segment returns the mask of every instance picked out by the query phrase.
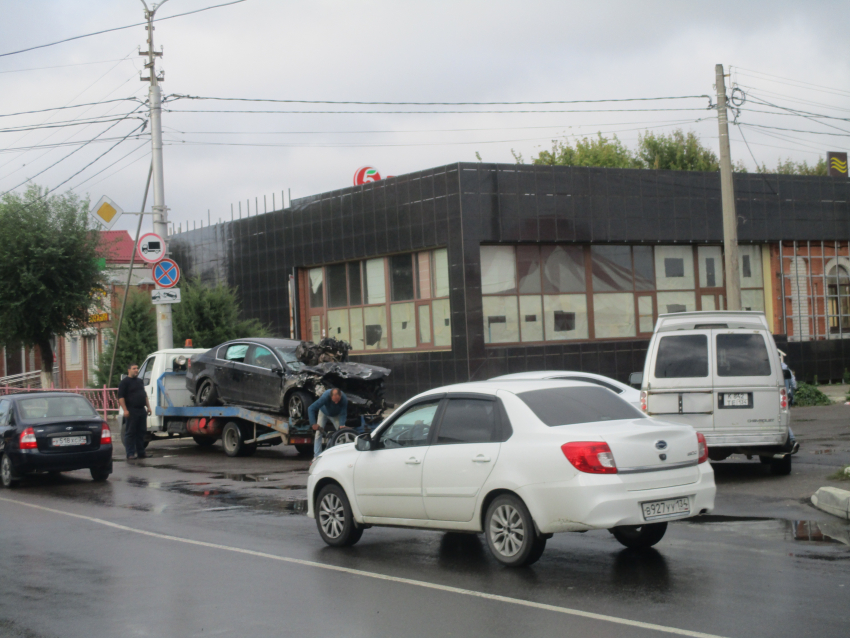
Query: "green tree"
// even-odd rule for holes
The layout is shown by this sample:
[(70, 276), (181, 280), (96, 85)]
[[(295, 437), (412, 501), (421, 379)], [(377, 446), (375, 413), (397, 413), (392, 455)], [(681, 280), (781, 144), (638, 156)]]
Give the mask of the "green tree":
[(91, 228), (87, 212), (89, 202), (70, 192), (61, 195), (47, 196), (47, 190), (33, 185), (24, 194), (7, 193), (0, 198), (0, 320), (0, 341), (6, 343), (19, 342), (29, 347), (38, 346), (42, 362), (41, 381), (43, 387), (51, 387), (54, 358), (50, 337), (63, 335), (83, 328), (93, 307), (96, 293), (103, 289), (103, 273), (99, 264), (99, 250), (100, 234)]
[(194, 347), (209, 348), (226, 341), (237, 338), (270, 336), (270, 331), (256, 319), (241, 319), (241, 309), (235, 289), (221, 283), (212, 286), (201, 283), (198, 279), (185, 281), (181, 286), (181, 303), (172, 306), (174, 337), (175, 343), (183, 344), (186, 339), (192, 339)]
[(714, 172), (719, 170), (719, 161), (717, 155), (702, 144), (696, 134), (691, 131), (684, 133), (680, 128), (667, 135), (660, 133), (647, 132), (639, 137), (637, 156), (640, 160), (643, 168), (667, 170), (681, 170)]
[(108, 379), (115, 343), (114, 336), (119, 325), (116, 317), (111, 326), (111, 336), (108, 344), (99, 358), (97, 373), (97, 384), (101, 386), (116, 387), (123, 373), (124, 375), (131, 364), (141, 365), (146, 357), (157, 349), (156, 317), (149, 292), (136, 289), (130, 291), (125, 310), (119, 346), (115, 358), (115, 364), (112, 379)]
[(818, 176), (825, 176), (829, 173), (825, 158), (820, 157), (815, 165), (810, 165), (805, 161), (799, 162), (795, 162), (788, 158), (785, 161), (779, 160), (776, 169), (771, 170), (764, 164), (757, 166), (756, 172), (763, 174), (782, 174)]
[(611, 140), (599, 133), (597, 138), (582, 138), (573, 145), (568, 141), (553, 140), (553, 145), (551, 151), (542, 151), (537, 157), (532, 159), (532, 164), (543, 165), (587, 166), (614, 168), (643, 168), (641, 160), (618, 139), (615, 134)]

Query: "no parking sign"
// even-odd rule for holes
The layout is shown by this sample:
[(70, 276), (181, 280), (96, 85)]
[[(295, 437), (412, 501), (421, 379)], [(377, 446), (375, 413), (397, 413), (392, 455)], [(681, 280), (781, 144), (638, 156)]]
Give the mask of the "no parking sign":
[(178, 266), (173, 260), (166, 258), (158, 262), (153, 269), (153, 279), (160, 288), (170, 288), (174, 286), (179, 282), (180, 276), (180, 271)]

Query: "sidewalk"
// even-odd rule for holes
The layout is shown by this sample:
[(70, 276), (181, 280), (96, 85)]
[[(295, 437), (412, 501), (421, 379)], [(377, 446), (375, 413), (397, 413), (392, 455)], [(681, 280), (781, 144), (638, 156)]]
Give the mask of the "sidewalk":
[(850, 385), (838, 383), (840, 384), (827, 384), (819, 385), (818, 389), (825, 394), (835, 403), (845, 403), (848, 390), (850, 390)]

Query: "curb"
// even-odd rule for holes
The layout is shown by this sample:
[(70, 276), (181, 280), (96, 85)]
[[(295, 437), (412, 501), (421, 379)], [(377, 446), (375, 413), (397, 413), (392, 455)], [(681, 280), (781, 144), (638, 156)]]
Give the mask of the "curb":
[(846, 520), (850, 520), (850, 491), (840, 489), (832, 487), (821, 487), (817, 491), (811, 498), (813, 505), (823, 511)]

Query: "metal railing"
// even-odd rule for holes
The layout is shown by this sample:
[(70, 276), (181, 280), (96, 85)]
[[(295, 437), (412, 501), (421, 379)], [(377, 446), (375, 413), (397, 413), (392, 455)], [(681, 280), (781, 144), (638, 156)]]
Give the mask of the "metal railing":
[(38, 371), (28, 372), (4, 377), (0, 377), (0, 386), (4, 386), (23, 388), (27, 387), (40, 388), (41, 384), (40, 376), (42, 372)]
[(26, 388), (8, 385), (0, 385), (0, 396), (11, 394), (47, 392), (68, 392), (78, 394), (84, 397), (94, 406), (96, 410), (102, 413), (104, 420), (108, 418), (109, 413), (116, 413), (116, 416), (120, 411), (120, 407), (117, 396), (118, 388), (107, 388), (105, 385), (101, 388), (52, 388), (46, 389), (30, 387)]

